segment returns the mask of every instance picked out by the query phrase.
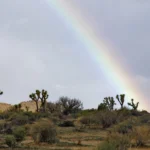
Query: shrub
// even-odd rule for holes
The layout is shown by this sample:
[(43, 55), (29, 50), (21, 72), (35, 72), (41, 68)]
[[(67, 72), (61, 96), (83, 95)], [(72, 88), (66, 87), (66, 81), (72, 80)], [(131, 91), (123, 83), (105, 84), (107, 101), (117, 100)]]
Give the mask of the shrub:
[(16, 139), (16, 141), (18, 141), (19, 142), (24, 140), (26, 133), (25, 128), (23, 127), (18, 127), (13, 130), (13, 134)]
[(71, 121), (67, 120), (67, 121), (62, 122), (64, 123), (59, 124), (60, 127), (74, 127), (75, 126), (73, 121)]
[(34, 124), (33, 125), (31, 131), (31, 135), (34, 141), (38, 143), (39, 142), (55, 143), (57, 142), (57, 140), (56, 135), (57, 137), (56, 129), (54, 128), (52, 123), (48, 120), (41, 120), (39, 121)]
[(100, 124), (100, 122), (99, 117), (92, 115), (88, 116), (86, 116), (81, 118), (80, 121), (81, 123), (85, 125), (96, 124)]
[(149, 123), (150, 121), (150, 114), (147, 114), (140, 117), (140, 122), (143, 123)]
[(98, 113), (98, 116), (101, 124), (103, 128), (107, 128), (114, 124), (118, 122), (118, 118), (119, 118), (116, 112), (112, 111), (114, 112), (110, 111), (105, 111)]
[(118, 110), (117, 109), (118, 115), (119, 113), (122, 117), (122, 120), (126, 119), (127, 117), (131, 116), (131, 110), (129, 108), (125, 107), (122, 108)]
[(31, 125), (29, 124), (28, 124), (24, 125), (25, 130), (26, 134), (26, 135), (30, 135), (30, 131)]
[(5, 142), (9, 147), (14, 148), (16, 145), (16, 140), (14, 136), (12, 135), (7, 135), (5, 138)]
[(135, 127), (133, 133), (133, 134), (135, 141), (136, 146), (144, 146), (146, 144), (150, 137), (150, 128), (147, 126), (137, 126), (139, 127)]
[(0, 119), (8, 119), (12, 114), (12, 112), (7, 111), (5, 112), (0, 113)]
[(131, 110), (132, 117), (133, 116), (138, 116), (136, 117), (141, 116), (142, 116), (142, 113), (136, 110)]
[(126, 134), (130, 132), (131, 130), (132, 132), (132, 124), (128, 122), (122, 122), (124, 123), (120, 123), (120, 124), (116, 126), (115, 131), (116, 131), (121, 134)]
[(110, 142), (111, 143), (107, 142), (103, 142), (102, 144), (98, 145), (97, 149), (95, 150), (116, 150), (116, 145), (114, 145), (114, 144)]
[(13, 113), (9, 118), (9, 119), (12, 123), (14, 125), (22, 125), (27, 124), (29, 120), (28, 121), (28, 116), (27, 116), (20, 112), (21, 113)]
[(97, 149), (98, 150), (128, 150), (128, 146), (129, 147), (131, 143), (130, 144), (131, 139), (128, 135), (124, 135), (117, 133), (111, 133), (105, 142), (99, 145)]
[(6, 123), (6, 121), (4, 120), (0, 120), (0, 132), (5, 129)]

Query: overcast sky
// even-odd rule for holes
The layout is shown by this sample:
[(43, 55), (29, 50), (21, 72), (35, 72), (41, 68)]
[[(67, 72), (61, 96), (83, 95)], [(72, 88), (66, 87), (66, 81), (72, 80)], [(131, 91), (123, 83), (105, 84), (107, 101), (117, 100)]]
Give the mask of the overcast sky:
[[(116, 95), (110, 87), (108, 82), (100, 72), (99, 68), (88, 54), (86, 49), (83, 45), (60, 18), (58, 14), (48, 6), (45, 0), (1, 0), (0, 3), (0, 89), (4, 91), (4, 95), (0, 97), (0, 102), (5, 102), (13, 104), (29, 100), (28, 95), (38, 89), (44, 89), (48, 90), (49, 96), (49, 101), (56, 101), (61, 96), (66, 96), (79, 98), (83, 103), (85, 108), (97, 107), (97, 106), (103, 99), (103, 97)], [(149, 92), (150, 90), (150, 40), (150, 1), (148, 0), (71, 0), (81, 12), (83, 16), (90, 22), (98, 35), (101, 33), (108, 41), (116, 47), (115, 51), (121, 57), (122, 61), (121, 63), (127, 65), (130, 69), (135, 77), (143, 93), (148, 97), (150, 96)]]

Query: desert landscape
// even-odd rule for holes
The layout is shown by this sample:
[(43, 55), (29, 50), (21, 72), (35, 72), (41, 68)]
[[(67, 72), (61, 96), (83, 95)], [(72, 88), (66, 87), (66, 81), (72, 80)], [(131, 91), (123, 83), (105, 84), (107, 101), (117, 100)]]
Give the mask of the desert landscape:
[[(11, 148), (16, 150), (18, 149), (22, 149), (26, 150), (30, 149), (49, 150), (138, 150), (146, 150), (150, 149), (150, 114), (146, 110), (140, 111), (138, 109), (139, 103), (134, 103), (134, 100), (132, 99), (128, 106), (124, 106), (125, 100), (125, 94), (117, 95), (116, 98), (110, 97), (105, 97), (102, 103), (98, 105), (97, 109), (83, 109), (83, 104), (80, 100), (76, 99), (72, 99), (67, 97), (61, 97), (56, 103), (48, 102), (48, 92), (45, 90), (40, 91), (36, 89), (35, 93), (30, 94), (29, 96), (31, 100), (14, 105), (0, 103), (0, 108), (1, 111), (0, 116), (0, 148), (3, 149)], [(120, 104), (120, 109), (114, 109), (117, 100)]]

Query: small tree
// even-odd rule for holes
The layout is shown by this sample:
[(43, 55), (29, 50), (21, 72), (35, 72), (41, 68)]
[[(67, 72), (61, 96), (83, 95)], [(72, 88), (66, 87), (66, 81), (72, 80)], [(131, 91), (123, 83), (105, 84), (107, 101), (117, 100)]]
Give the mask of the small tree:
[(108, 97), (104, 98), (103, 102), (107, 107), (110, 111), (114, 109), (114, 105), (116, 105), (116, 104), (113, 97)]
[(121, 94), (119, 99), (119, 95), (116, 95), (116, 99), (117, 99), (121, 106), (121, 109), (123, 109), (123, 107), (125, 100), (125, 94)]
[(63, 108), (63, 112), (66, 116), (67, 115), (70, 113), (74, 113), (78, 111), (83, 109), (83, 105), (81, 101), (77, 99), (73, 98), (75, 99), (71, 99), (67, 97), (60, 97), (59, 99), (59, 103)]
[(108, 108), (106, 104), (107, 103), (100, 103), (98, 106), (98, 110), (107, 110)]
[(134, 100), (135, 99), (131, 99), (131, 103), (128, 103), (129, 107), (130, 106), (135, 110), (137, 110), (139, 103), (138, 101), (135, 105)]

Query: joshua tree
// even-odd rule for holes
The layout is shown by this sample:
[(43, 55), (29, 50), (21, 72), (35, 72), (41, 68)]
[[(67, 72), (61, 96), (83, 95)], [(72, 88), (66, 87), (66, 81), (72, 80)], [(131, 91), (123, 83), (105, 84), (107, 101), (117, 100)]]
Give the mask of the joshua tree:
[(125, 98), (125, 94), (121, 94), (119, 99), (119, 95), (116, 96), (116, 98), (120, 104), (121, 105), (121, 109), (122, 109), (124, 104)]
[(41, 104), (42, 109), (43, 107), (43, 112), (46, 112), (46, 108), (47, 100), (49, 96), (46, 90), (42, 90), (41, 94), (42, 96), (41, 98), (40, 96)]
[(15, 105), (14, 106), (15, 111), (18, 111), (18, 105), (17, 104)]
[(39, 92), (40, 91), (36, 90), (36, 93), (33, 93), (28, 96), (36, 103), (36, 110), (38, 113), (39, 109), (38, 102), (40, 99), (40, 94), (38, 94)]
[(0, 95), (4, 94), (2, 93), (4, 92), (0, 90)]
[(21, 103), (19, 105), (18, 103), (18, 108), (20, 112), (22, 106)]
[(32, 94), (28, 96), (34, 101), (35, 101), (37, 109), (37, 113), (39, 111), (38, 102), (40, 99), (41, 101), (41, 106), (43, 110), (43, 112), (46, 112), (46, 106), (47, 100), (49, 95), (48, 95), (47, 91), (43, 90), (42, 91), (41, 93), (39, 90), (36, 90), (36, 93), (32, 93)]
[(135, 105), (134, 100), (135, 99), (131, 99), (131, 103), (128, 103), (129, 107), (130, 106), (135, 110), (137, 110), (139, 103), (138, 101)]
[(116, 104), (113, 97), (108, 97), (104, 98), (104, 99), (103, 103), (107, 106), (109, 110), (113, 110), (114, 109), (114, 105), (116, 105)]

